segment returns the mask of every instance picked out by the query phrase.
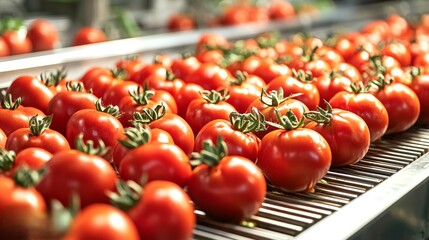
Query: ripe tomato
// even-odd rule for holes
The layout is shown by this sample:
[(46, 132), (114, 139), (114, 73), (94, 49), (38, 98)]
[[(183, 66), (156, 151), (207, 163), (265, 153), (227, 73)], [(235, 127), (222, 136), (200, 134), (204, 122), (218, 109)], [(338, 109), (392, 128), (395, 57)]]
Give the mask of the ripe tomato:
[(38, 170), (44, 166), (51, 158), (52, 154), (46, 150), (42, 148), (34, 147), (30, 147), (22, 150), (17, 154), (13, 151), (8, 151), (0, 148), (0, 172), (4, 171), (3, 172), (6, 176), (13, 177), (17, 169), (23, 166), (29, 167), (29, 168), (34, 170)]
[(129, 80), (141, 84), (139, 85), (144, 85), (146, 80), (149, 76), (156, 77), (154, 78), (166, 79), (167, 77), (167, 72), (169, 69), (162, 64), (160, 63), (153, 63), (147, 65), (140, 70), (131, 75), (130, 74)]
[(420, 112), (420, 104), (419, 99), (415, 92), (411, 89), (405, 85), (401, 83), (389, 82), (383, 79), (379, 79), (378, 82), (374, 81), (373, 84), (377, 84), (378, 90), (373, 92), (374, 96), (378, 98), (382, 102), (386, 109), (389, 117), (389, 122), (386, 134), (402, 132), (408, 129), (414, 125), (418, 119)]
[(333, 110), (329, 104), (327, 106), (327, 110), (320, 109), (317, 111), (304, 113), (305, 117), (311, 121), (304, 127), (314, 130), (324, 137), (329, 144), (332, 154), (332, 159), (331, 166), (342, 166), (356, 163), (364, 157), (368, 151), (370, 144), (370, 133), (367, 125), (364, 120), (357, 115), (349, 111), (334, 108)]
[(273, 79), (267, 86), (267, 91), (282, 89), (286, 97), (293, 94), (302, 93), (302, 95), (296, 96), (295, 99), (300, 101), (306, 105), (310, 110), (315, 110), (319, 103), (320, 99), (320, 95), (316, 85), (313, 84), (313, 79), (311, 74), (305, 73), (302, 71), (298, 71), (300, 72), (295, 73), (293, 77), (289, 76), (280, 76)]
[(194, 20), (190, 16), (183, 14), (174, 14), (170, 16), (167, 23), (167, 28), (171, 31), (179, 31), (190, 30), (196, 28), (196, 24)]
[(87, 26), (88, 27), (83, 27), (78, 30), (74, 35), (72, 42), (72, 46), (75, 46), (89, 44), (97, 43), (107, 41), (107, 38), (103, 31), (100, 30), (100, 29)]
[(48, 106), (49, 102), (53, 97), (54, 95), (50, 89), (39, 80), (35, 76), (24, 75), (15, 79), (8, 88), (7, 93), (12, 94), (15, 98), (20, 97), (22, 98), (22, 106), (29, 106), (34, 107), (40, 110), (45, 113), (47, 113)]
[(231, 78), (231, 74), (226, 69), (222, 68), (215, 64), (211, 63), (202, 63), (197, 70), (194, 71), (186, 80), (185, 82), (198, 84), (207, 90), (214, 90), (226, 87), (228, 83), (227, 81)]
[(28, 128), (21, 128), (16, 130), (9, 135), (6, 142), (5, 149), (14, 151), (17, 153), (26, 148), (33, 147), (37, 147), (42, 148), (53, 154), (62, 151), (69, 150), (70, 146), (66, 138), (60, 133), (56, 131), (49, 128), (52, 120), (52, 116), (49, 116), (41, 118), (36, 115), (30, 118)]
[(210, 33), (205, 33), (200, 36), (196, 44), (196, 47), (197, 51), (200, 50), (205, 49), (208, 47), (217, 48), (228, 47), (230, 44), (227, 39), (223, 35), (216, 33), (212, 33), (208, 32)]
[(279, 119), (279, 122), (286, 121), (281, 119), (287, 116), (293, 125), (286, 131), (286, 124), (282, 123), (285, 129), (281, 129), (275, 130), (269, 133), (262, 139), (259, 151), (257, 165), (261, 168), (269, 182), (283, 190), (290, 192), (311, 192), (318, 181), (322, 179), (326, 174), (331, 165), (332, 155), (329, 145), (325, 138), (315, 131), (307, 128), (300, 128), (299, 120), (291, 112)]
[(387, 111), (382, 102), (370, 93), (366, 92), (361, 88), (355, 88), (352, 92), (347, 91), (343, 91), (339, 92), (330, 99), (329, 103), (333, 108), (337, 108), (346, 110), (354, 113), (361, 117), (365, 122), (369, 128), (370, 136), (370, 141), (373, 142), (381, 138), (386, 132), (389, 122), (389, 117)]
[(194, 133), (197, 134), (202, 127), (209, 122), (216, 119), (229, 119), (230, 113), (237, 111), (233, 106), (225, 101), (227, 96), (224, 94), (228, 94), (225, 92), (205, 91), (201, 92), (202, 98), (195, 99), (190, 102), (186, 112), (185, 119), (191, 127)]
[(136, 227), (129, 217), (122, 211), (112, 206), (105, 204), (94, 204), (79, 212), (73, 220), (66, 234), (62, 239), (65, 240), (89, 240), (98, 239), (121, 240), (125, 239), (130, 240), (139, 240), (138, 232)]
[(418, 122), (421, 123), (426, 124), (424, 123), (429, 123), (429, 105), (428, 107), (429, 101), (429, 75), (427, 74), (420, 74), (416, 73), (418, 74), (412, 74), (412, 78), (411, 82), (408, 86), (415, 92), (419, 99), (420, 105), (420, 113), (418, 118)]
[(229, 96), (226, 100), (226, 102), (232, 105), (238, 112), (243, 113), (247, 110), (248, 106), (254, 101), (260, 97), (262, 89), (266, 87), (265, 82), (259, 77), (255, 75), (249, 75), (242, 72), (237, 72), (235, 80), (231, 81), (230, 86), (227, 87), (227, 89)]
[(185, 57), (173, 59), (172, 66), (171, 64), (171, 69), (176, 76), (186, 81), (189, 75), (199, 68), (200, 64), (200, 62), (193, 56), (188, 56), (190, 57)]
[(91, 93), (84, 91), (82, 83), (69, 83), (67, 91), (56, 93), (49, 103), (47, 112), (53, 116), (51, 128), (65, 135), (66, 135), (66, 129), (67, 123), (70, 117), (76, 112), (83, 109), (95, 109), (95, 102), (97, 101), (97, 97)]
[(128, 77), (134, 74), (142, 69), (146, 66), (146, 64), (140, 57), (136, 55), (131, 55), (133, 56), (128, 56), (124, 58), (119, 60), (115, 63), (115, 67), (118, 69), (124, 69), (126, 74)]
[(235, 222), (239, 222), (248, 218), (257, 213), (263, 202), (266, 192), (266, 184), (265, 179), (260, 169), (251, 161), (245, 157), (234, 155), (230, 155), (226, 156), (227, 148), (221, 137), (220, 137), (215, 147), (211, 141), (206, 141), (204, 150), (210, 152), (212, 156), (211, 160), (203, 151), (194, 159), (201, 162), (194, 170), (187, 187), (189, 195), (199, 209), (205, 212), (207, 216), (219, 221)]
[(150, 142), (129, 151), (124, 157), (120, 163), (119, 168), (119, 174), (123, 180), (132, 180), (136, 182), (141, 182), (142, 177), (146, 177), (148, 182), (155, 180), (164, 180), (173, 182), (182, 187), (185, 186), (192, 172), (188, 157), (179, 147), (173, 144), (168, 144), (156, 142)]
[(10, 56), (11, 55), (24, 54), (32, 52), (32, 44), (30, 40), (26, 35), (25, 31), (18, 30), (18, 31), (13, 30), (9, 30), (2, 33), (2, 37), (4, 41), (5, 41), (8, 47)]
[(51, 160), (45, 165), (45, 172), (40, 182), (36, 185), (36, 189), (42, 194), (46, 202), (50, 202), (55, 198), (65, 206), (69, 206), (73, 194), (78, 194), (80, 201), (80, 206), (83, 208), (95, 203), (109, 203), (109, 199), (106, 194), (107, 191), (114, 191), (116, 182), (118, 178), (112, 166), (104, 159), (96, 155), (90, 155), (76, 150), (60, 151), (52, 156)]
[(47, 207), (41, 195), (33, 188), (20, 186), (19, 183), (15, 183), (13, 179), (4, 176), (0, 176), (0, 239), (24, 239), (31, 236), (31, 232), (37, 231), (39, 234), (46, 230), (47, 226)]
[(343, 76), (339, 73), (331, 72), (331, 74), (322, 76), (314, 79), (314, 84), (317, 88), (320, 96), (319, 101), (319, 105), (325, 106), (323, 105), (325, 105), (324, 101), (328, 101), (337, 93), (341, 91), (344, 91), (345, 86), (349, 86), (353, 82), (348, 78)]
[(343, 76), (350, 79), (352, 82), (357, 83), (362, 82), (362, 78), (361, 74), (357, 68), (352, 65), (348, 63), (341, 63), (332, 70), (335, 72), (343, 73), (342, 74)]
[(5, 147), (5, 144), (7, 137), (4, 131), (0, 128), (0, 149)]
[(271, 82), (274, 78), (281, 76), (286, 77), (291, 76), (291, 69), (287, 66), (283, 64), (278, 64), (274, 62), (268, 61), (263, 61), (252, 71), (248, 72), (258, 76), (264, 80), (266, 84), (267, 83)]
[(20, 105), (21, 99), (19, 96), (14, 103), (13, 98), (11, 94), (7, 94), (1, 101), (0, 116), (0, 130), (1, 128), (7, 137), (16, 130), (21, 128), (25, 128), (29, 126), (28, 124), (31, 117), (35, 115), (44, 116), (44, 113), (36, 108), (30, 107), (24, 107)]
[(85, 74), (79, 79), (83, 83), (86, 89), (91, 89), (93, 94), (98, 97), (101, 98), (107, 90), (110, 87), (115, 84), (122, 82), (126, 74), (123, 69), (109, 69), (102, 67), (97, 66), (92, 68), (85, 72)]
[(8, 45), (5, 39), (1, 36), (0, 37), (0, 57), (2, 57), (9, 56), (10, 54), (9, 46)]
[(270, 19), (281, 20), (287, 19), (293, 17), (296, 13), (294, 6), (289, 2), (285, 1), (273, 1), (269, 6), (268, 10)]
[(403, 43), (399, 42), (393, 42), (386, 44), (381, 51), (382, 51), (382, 54), (393, 57), (394, 58), (400, 63), (401, 67), (406, 67), (410, 66), (411, 62), (411, 54), (407, 48)]
[(103, 101), (104, 104), (109, 105), (118, 105), (121, 100), (125, 97), (129, 96), (129, 92), (136, 91), (140, 86), (140, 85), (134, 82), (130, 81), (122, 81), (115, 84), (113, 84), (106, 89), (102, 97)]
[(76, 112), (70, 117), (66, 127), (66, 137), (72, 148), (76, 148), (76, 139), (81, 133), (85, 142), (91, 139), (94, 143), (94, 146), (99, 146), (100, 139), (108, 149), (109, 148), (108, 152), (103, 157), (110, 161), (112, 157), (112, 153), (114, 146), (118, 143), (117, 140), (123, 135), (124, 129), (121, 123), (117, 118), (119, 115), (119, 111), (118, 107), (112, 106), (103, 107), (100, 100), (97, 100), (96, 109), (83, 109)]
[(40, 51), (51, 50), (58, 46), (59, 42), (59, 34), (57, 29), (52, 23), (45, 19), (37, 19), (32, 22), (28, 28), (27, 35), (31, 42), (33, 47), (33, 51)]
[(170, 240), (168, 239), (184, 240), (191, 239), (196, 221), (193, 206), (188, 196), (182, 188), (171, 182), (158, 180), (147, 183), (144, 187), (142, 196), (136, 205), (127, 212), (129, 216), (136, 226), (140, 235), (140, 240)]
[(200, 85), (192, 83), (186, 83), (186, 84), (182, 86), (175, 97), (175, 100), (177, 104), (178, 110), (178, 115), (185, 119), (186, 116), (186, 111), (191, 101), (198, 98), (201, 98), (200, 92), (204, 90)]

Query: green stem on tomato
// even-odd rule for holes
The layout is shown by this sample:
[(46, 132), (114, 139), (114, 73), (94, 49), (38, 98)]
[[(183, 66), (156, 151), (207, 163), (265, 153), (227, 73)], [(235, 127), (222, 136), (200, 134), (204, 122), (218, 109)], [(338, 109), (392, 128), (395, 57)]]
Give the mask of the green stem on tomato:
[(124, 139), (118, 139), (119, 143), (128, 149), (133, 149), (139, 146), (146, 144), (150, 141), (151, 135), (150, 129), (149, 126), (145, 125), (145, 126), (140, 125), (135, 127), (130, 127), (125, 130), (124, 135), (128, 138)]
[(237, 112), (232, 112), (229, 116), (230, 122), (234, 129), (240, 131), (244, 133), (250, 132), (254, 132), (263, 131), (267, 129), (266, 124), (265, 117), (258, 109), (254, 108), (252, 108), (251, 113), (241, 114)]
[(50, 115), (43, 117), (42, 118), (37, 115), (33, 116), (32, 116), (29, 121), (29, 128), (32, 136), (38, 136), (42, 134), (45, 130), (49, 128), (52, 122), (52, 119), (53, 115)]
[(227, 154), (227, 146), (225, 142), (222, 137), (223, 136), (218, 135), (216, 145), (214, 145), (212, 141), (208, 140), (203, 142), (203, 148), (199, 153), (195, 152), (191, 154), (191, 164), (194, 168), (195, 167), (201, 164), (205, 164), (210, 167), (214, 167), (214, 166), (218, 165), (222, 158), (226, 156)]
[(101, 99), (97, 99), (95, 103), (96, 109), (97, 111), (106, 113), (116, 118), (118, 118), (121, 116), (121, 112), (119, 111), (119, 107), (116, 105), (110, 105), (104, 106), (102, 105), (102, 101)]
[(14, 151), (9, 151), (5, 149), (1, 148), (0, 149), (0, 170), (4, 171), (8, 171), (13, 168), (15, 161), (15, 159), (16, 155)]
[(140, 86), (135, 90), (129, 91), (129, 94), (134, 101), (135, 102), (140, 105), (147, 105), (147, 104), (153, 96), (155, 93), (154, 91), (150, 90), (149, 90), (147, 85), (145, 85), (142, 92), (142, 88)]
[(332, 116), (332, 108), (330, 104), (325, 100), (326, 108), (326, 110), (325, 110), (318, 106), (317, 109), (317, 111), (312, 111), (306, 112), (303, 114), (305, 118), (311, 121), (315, 122), (319, 124), (328, 124), (331, 122)]
[(140, 111), (142, 112), (134, 112), (133, 119), (131, 122), (134, 126), (138, 126), (140, 124), (148, 124), (163, 117), (164, 116), (166, 112), (166, 108), (163, 102), (161, 102), (161, 103), (152, 108), (145, 108)]
[(140, 201), (142, 194), (143, 190), (141, 186), (135, 182), (133, 181), (128, 181), (126, 182), (122, 180), (118, 180), (116, 184), (116, 186), (117, 192), (108, 192), (107, 194), (110, 199), (112, 205), (124, 211), (126, 211), (130, 209), (134, 206)]
[(219, 91), (214, 90), (208, 91), (210, 90), (203, 90), (199, 92), (199, 93), (204, 100), (208, 103), (215, 104), (219, 103), (219, 102), (227, 100), (229, 97), (229, 92), (225, 89), (223, 89)]
[(81, 133), (76, 137), (75, 144), (76, 150), (91, 155), (95, 155), (100, 156), (102, 157), (106, 155), (109, 150), (109, 149), (101, 139), (98, 140), (98, 147), (95, 147), (94, 142), (95, 141), (90, 140), (84, 141), (83, 137), (83, 133)]
[(1, 105), (2, 109), (5, 109), (12, 110), (16, 109), (20, 106), (22, 102), (22, 98), (20, 97), (18, 97), (14, 102), (13, 99), (12, 94), (8, 93), (1, 101)]

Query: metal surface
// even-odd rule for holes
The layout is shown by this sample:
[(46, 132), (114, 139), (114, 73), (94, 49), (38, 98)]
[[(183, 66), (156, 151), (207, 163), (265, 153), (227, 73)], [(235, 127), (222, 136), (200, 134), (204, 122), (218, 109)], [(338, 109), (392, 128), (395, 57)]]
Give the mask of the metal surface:
[[(373, 144), (363, 160), (351, 166), (331, 169), (325, 177), (325, 182), (317, 185), (314, 193), (283, 193), (271, 185), (261, 210), (244, 225), (228, 224), (210, 220), (200, 211), (196, 211), (198, 224), (194, 232), (194, 239), (364, 239), (424, 239), (428, 238), (429, 202), (428, 184), (429, 174), (429, 155), (425, 153), (429, 148), (429, 128), (425, 126), (417, 126), (404, 133), (388, 136)], [(204, 30), (175, 33), (166, 33), (150, 36), (115, 41), (92, 45), (54, 50), (46, 54), (39, 53), (31, 54), (26, 58), (19, 57), (4, 59), (0, 59), (0, 88), (6, 88), (15, 77), (24, 74), (38, 74), (43, 71), (50, 70), (64, 66), (68, 69), (70, 77), (78, 77), (92, 65), (109, 66), (123, 56), (131, 54), (138, 54), (149, 60), (157, 53), (177, 54), (192, 47)], [(378, 5), (353, 11), (348, 9), (322, 16), (317, 20), (305, 17), (286, 22), (277, 22), (261, 25), (254, 24), (237, 27), (222, 28), (209, 30), (225, 35), (228, 39), (237, 39), (251, 37), (267, 31), (276, 30), (286, 35), (311, 28), (313, 33), (322, 35), (337, 31), (358, 29), (361, 25), (375, 18), (381, 18), (396, 10), (404, 14), (421, 12), (428, 9), (426, 1), (413, 1), (411, 2), (397, 2), (387, 5)], [(333, 29), (331, 24), (339, 21), (337, 28)]]

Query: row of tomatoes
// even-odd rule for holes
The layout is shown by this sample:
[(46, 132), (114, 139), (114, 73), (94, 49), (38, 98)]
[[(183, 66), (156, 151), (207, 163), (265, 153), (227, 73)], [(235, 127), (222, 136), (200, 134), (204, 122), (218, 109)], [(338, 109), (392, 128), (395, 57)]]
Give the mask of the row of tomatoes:
[[(424, 17), (421, 23), (412, 25), (400, 16), (394, 15), (385, 20), (373, 21), (361, 31), (340, 36), (332, 46), (315, 37), (294, 36), (291, 40), (280, 39), (274, 34), (265, 34), (256, 38), (231, 43), (222, 36), (210, 33), (202, 35), (192, 56), (173, 59), (166, 55), (157, 55), (153, 64), (135, 58), (119, 59), (114, 69), (97, 66), (90, 69), (79, 79), (67, 79), (63, 71), (44, 73), (40, 77), (20, 76), (12, 82), (2, 102), (0, 112), (0, 135), (2, 178), (0, 214), (0, 226), (6, 226), (8, 216), (33, 213), (39, 217), (47, 217), (47, 205), (58, 202), (67, 207), (78, 201), (82, 209), (69, 228), (64, 229), (66, 239), (100, 239), (102, 234), (130, 239), (185, 239), (190, 237), (195, 224), (194, 206), (215, 220), (237, 222), (248, 218), (258, 211), (266, 192), (266, 181), (285, 191), (311, 191), (331, 166), (342, 166), (355, 163), (364, 157), (371, 143), (384, 135), (406, 131), (417, 122), (428, 123), (428, 24)], [(24, 201), (15, 197), (15, 191), (22, 191), (36, 201)], [(122, 227), (107, 220), (121, 218)], [(94, 226), (99, 216), (106, 220), (100, 225)], [(48, 216), (55, 218), (58, 214), (53, 209)], [(143, 196), (137, 184), (144, 187)], [(109, 201), (123, 210), (111, 207)], [(17, 167), (27, 164), (27, 170)]]

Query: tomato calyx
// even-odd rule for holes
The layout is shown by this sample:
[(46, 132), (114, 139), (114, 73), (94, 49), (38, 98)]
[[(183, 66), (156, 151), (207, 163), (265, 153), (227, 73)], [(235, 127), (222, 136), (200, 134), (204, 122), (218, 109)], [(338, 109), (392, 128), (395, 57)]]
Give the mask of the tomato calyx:
[(118, 180), (116, 184), (117, 193), (113, 192), (108, 192), (107, 194), (110, 199), (112, 205), (124, 211), (126, 211), (130, 209), (137, 204), (140, 200), (141, 199), (143, 190), (141, 186), (135, 182), (130, 180), (126, 181), (126, 182), (122, 180)]
[(369, 92), (369, 90), (371, 86), (370, 84), (363, 85), (363, 83), (361, 82), (358, 83), (352, 82), (349, 86), (345, 87), (345, 90), (352, 93), (357, 94), (361, 93), (365, 93)]
[(31, 169), (30, 167), (25, 166), (21, 166), (16, 170), (14, 175), (13, 178), (16, 185), (26, 188), (29, 188), (34, 186), (41, 180), (41, 176), (43, 173), (43, 168), (39, 171)]
[(62, 235), (67, 231), (73, 220), (79, 212), (81, 208), (80, 207), (80, 200), (78, 194), (72, 193), (69, 205), (70, 206), (66, 207), (58, 200), (54, 199), (51, 204), (51, 215), (53, 230), (55, 234)]
[(316, 59), (316, 51), (318, 50), (319, 46), (315, 46), (315, 47), (311, 49), (309, 53), (307, 53), (308, 47), (306, 46), (304, 46), (303, 49), (302, 57), (300, 58), (302, 58), (304, 62), (310, 62)]
[(114, 117), (118, 118), (121, 116), (121, 112), (119, 111), (119, 107), (116, 105), (110, 105), (112, 104), (105, 106), (102, 105), (102, 101), (103, 100), (99, 99), (95, 102), (95, 106), (97, 111), (106, 113)]
[(150, 129), (149, 126), (145, 125), (144, 128), (140, 123), (138, 126), (134, 127), (130, 127), (125, 130), (124, 134), (126, 137), (126, 139), (118, 139), (119, 143), (128, 149), (133, 149), (139, 146), (141, 146), (149, 142), (151, 137)]
[(248, 74), (249, 73), (245, 72), (238, 70), (240, 71), (236, 71), (235, 76), (235, 78), (229, 80), (230, 87), (231, 86), (240, 86), (247, 80)]
[(163, 117), (165, 115), (166, 111), (165, 105), (162, 101), (160, 104), (158, 104), (152, 108), (145, 108), (140, 111), (142, 112), (135, 112), (134, 111), (133, 120), (131, 120), (132, 124), (136, 126), (136, 125), (143, 124), (148, 124)]
[(14, 110), (18, 108), (21, 104), (22, 103), (22, 99), (23, 98), (19, 97), (14, 101), (13, 100), (12, 94), (8, 93), (1, 101), (1, 108), (3, 109)]
[(65, 79), (67, 75), (67, 72), (64, 66), (54, 71), (47, 72), (41, 73), (39, 77), (40, 81), (44, 83), (47, 87), (52, 87), (57, 86), (60, 82), (61, 81)]
[(387, 72), (387, 70), (385, 66), (383, 65), (382, 60), (382, 55), (374, 55), (369, 57), (370, 63), (374, 69), (376, 75), (377, 74), (381, 74), (385, 75)]
[(253, 107), (250, 113), (245, 114), (241, 114), (237, 112), (232, 112), (229, 116), (230, 121), (234, 129), (244, 133), (253, 132), (263, 131), (267, 129), (265, 117), (257, 108)]
[(294, 111), (290, 110), (284, 115), (281, 115), (281, 114), (277, 108), (274, 110), (278, 121), (278, 123), (267, 121), (267, 124), (280, 129), (291, 130), (301, 127), (304, 125), (304, 116), (299, 119), (297, 117), (293, 112)]
[(0, 22), (0, 35), (7, 31), (17, 31), (21, 30), (25, 28), (24, 21), (24, 20), (20, 18), (16, 18), (11, 17), (3, 19)]
[(6, 149), (0, 148), (0, 170), (5, 171), (12, 169), (15, 162), (15, 159), (16, 155), (14, 151), (7, 151)]
[(203, 147), (201, 151), (192, 153), (190, 158), (191, 158), (190, 162), (193, 167), (195, 167), (202, 164), (205, 164), (210, 167), (213, 167), (219, 164), (219, 163), (223, 157), (227, 156), (227, 145), (223, 139), (222, 136), (218, 135), (216, 144), (215, 146), (211, 140), (207, 140), (203, 142)]
[(256, 38), (256, 41), (258, 45), (258, 47), (263, 49), (270, 48), (274, 48), (280, 40), (279, 34), (275, 32), (272, 32), (272, 33), (261, 35)]
[(406, 69), (406, 74), (412, 79), (414, 79), (419, 76), (422, 75), (422, 71), (420, 67), (411, 66)]
[(37, 115), (33, 116), (32, 116), (29, 121), (29, 128), (32, 136), (38, 136), (42, 134), (45, 130), (49, 128), (52, 122), (52, 119), (53, 115), (49, 115), (44, 117), (40, 117)]
[(82, 82), (78, 82), (70, 81), (66, 83), (66, 87), (67, 91), (81, 92), (85, 92), (84, 84)]
[(229, 97), (229, 92), (226, 90), (228, 89), (223, 89), (219, 91), (211, 90), (204, 90), (199, 92), (199, 93), (204, 100), (208, 103), (212, 104), (216, 104), (222, 101), (224, 101), (228, 99)]
[(378, 91), (382, 90), (383, 89), (387, 86), (393, 83), (393, 78), (390, 78), (386, 80), (385, 76), (379, 73), (376, 80), (371, 80), (369, 83), (370, 86), (375, 86)]
[(317, 123), (320, 124), (329, 124), (331, 123), (332, 115), (332, 107), (325, 99), (326, 109), (326, 110), (318, 106), (317, 109), (317, 111), (312, 111), (306, 112), (303, 114), (306, 119), (311, 120), (305, 123), (306, 124), (312, 121)]
[(171, 81), (172, 81), (176, 79), (176, 75), (170, 70), (166, 70), (166, 79), (164, 80)]
[(118, 68), (114, 67), (114, 68), (109, 69), (111, 74), (113, 78), (118, 79), (126, 79), (128, 76), (128, 74), (125, 68)]
[(298, 70), (292, 69), (292, 76), (298, 80), (305, 83), (309, 83), (313, 82), (313, 77), (311, 72), (310, 71)]
[(142, 88), (141, 87), (137, 87), (137, 89), (133, 91), (129, 91), (129, 94), (134, 101), (135, 102), (140, 105), (146, 105), (153, 96), (155, 93), (154, 91), (150, 90), (149, 90), (147, 85), (145, 85), (142, 92)]
[(82, 133), (77, 136), (75, 143), (76, 149), (76, 150), (89, 155), (95, 155), (100, 156), (102, 157), (106, 155), (109, 149), (100, 138), (98, 141), (98, 147), (94, 147), (94, 141), (90, 140), (84, 141), (83, 137), (83, 133)]
[(260, 99), (261, 102), (268, 106), (273, 107), (279, 106), (279, 105), (288, 100), (298, 96), (302, 95), (302, 93), (291, 94), (290, 96), (286, 97), (284, 97), (284, 90), (281, 88), (277, 89), (279, 90), (273, 90), (268, 93), (267, 93), (266, 89), (262, 89)]

